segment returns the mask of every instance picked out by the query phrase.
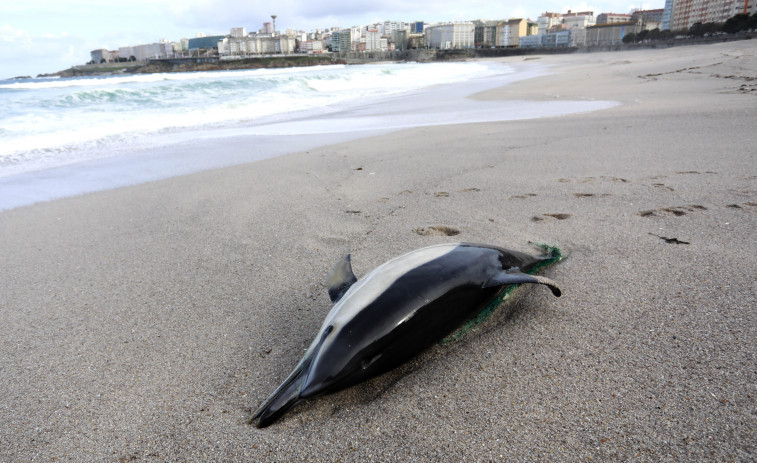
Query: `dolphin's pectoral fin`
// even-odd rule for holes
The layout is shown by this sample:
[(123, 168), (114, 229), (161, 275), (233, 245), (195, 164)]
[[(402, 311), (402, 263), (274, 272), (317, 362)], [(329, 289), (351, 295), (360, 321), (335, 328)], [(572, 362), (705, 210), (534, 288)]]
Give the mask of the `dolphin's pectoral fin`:
[(514, 284), (531, 283), (547, 285), (555, 296), (560, 297), (561, 295), (561, 291), (555, 282), (545, 277), (537, 275), (530, 275), (516, 271), (502, 271), (491, 278), (481, 287), (486, 288)]
[(259, 428), (266, 427), (275, 421), (295, 404), (300, 401), (300, 390), (305, 379), (301, 367), (297, 367), (290, 375), (266, 400), (253, 414), (249, 421), (250, 424), (254, 424)]
[(335, 303), (344, 295), (353, 283), (355, 283), (357, 280), (351, 268), (350, 255), (348, 254), (337, 262), (332, 269), (329, 275), (326, 283), (331, 301)]

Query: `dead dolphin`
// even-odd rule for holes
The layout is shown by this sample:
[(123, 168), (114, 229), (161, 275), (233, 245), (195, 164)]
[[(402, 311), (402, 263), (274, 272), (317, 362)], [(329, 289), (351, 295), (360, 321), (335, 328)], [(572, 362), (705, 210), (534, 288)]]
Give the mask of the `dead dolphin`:
[(329, 295), (334, 305), (304, 357), (287, 379), (270, 395), (254, 413), (250, 421), (262, 428), (271, 424), (301, 400), (337, 391), (383, 373), (401, 364), (442, 339), (482, 310), (510, 285), (536, 283), (548, 286), (556, 297), (562, 294), (555, 283), (545, 277), (526, 274), (559, 259), (559, 253), (539, 257), (494, 246), (468, 243), (454, 243), (431, 246), (413, 251), (388, 261), (359, 280), (353, 275), (348, 254), (335, 265), (327, 281)]

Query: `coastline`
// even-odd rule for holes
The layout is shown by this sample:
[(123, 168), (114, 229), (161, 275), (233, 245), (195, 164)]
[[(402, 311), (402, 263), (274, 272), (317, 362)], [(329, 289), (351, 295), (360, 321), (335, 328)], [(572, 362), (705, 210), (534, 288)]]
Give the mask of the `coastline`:
[[(414, 127), (534, 118), (605, 109), (618, 104), (611, 101), (563, 100), (559, 101), (485, 100), (470, 98), (473, 94), (499, 87), (515, 81), (535, 78), (549, 72), (547, 66), (530, 63), (502, 63), (480, 61), (476, 63), (391, 65), (371, 67), (387, 75), (406, 72), (412, 67), (425, 70), (422, 87), (413, 89), (413, 79), (397, 80), (393, 92), (358, 98), (348, 98), (337, 104), (325, 95), (317, 105), (304, 99), (293, 100), (282, 94), (278, 101), (284, 107), (298, 107), (297, 111), (250, 118), (247, 111), (237, 111), (241, 121), (227, 119), (218, 125), (208, 124), (175, 129), (170, 128), (171, 112), (166, 109), (162, 115), (168, 129), (145, 133), (128, 142), (103, 139), (92, 149), (73, 147), (36, 165), (32, 155), (27, 162), (20, 161), (0, 170), (0, 211), (40, 202), (168, 178), (206, 170), (257, 161), (268, 158)], [(469, 76), (457, 81), (450, 77), (459, 72)], [(452, 73), (434, 83), (437, 74)], [(73, 122), (60, 135), (77, 128)], [(351, 76), (350, 70), (343, 67), (338, 72)], [(403, 84), (412, 84), (402, 92), (397, 88)], [(112, 122), (108, 127), (120, 126), (119, 122)], [(267, 99), (275, 99), (277, 94), (273, 93)], [(140, 119), (138, 112), (131, 120)]]
[[(675, 47), (713, 44), (754, 39), (755, 33), (746, 33), (739, 35), (679, 39), (635, 44), (626, 44), (610, 46), (574, 48), (540, 48), (452, 49), (448, 50), (430, 49), (413, 49), (388, 52), (359, 52), (316, 54), (276, 55), (222, 60), (217, 57), (200, 59), (182, 58), (150, 60), (146, 63), (127, 62), (72, 66), (71, 68), (48, 74), (40, 74), (36, 77), (67, 77), (109, 75), (116, 75), (124, 73), (155, 73), (229, 70), (296, 67), (333, 64), (362, 64), (386, 62), (418, 62), (463, 61), (471, 59), (491, 59), (522, 56), (604, 52), (611, 51), (628, 51), (644, 49), (663, 49)], [(32, 76), (18, 76), (13, 79), (26, 79)]]
[[(623, 104), (607, 110), (528, 120), (419, 127), (244, 164), (0, 212), (0, 250), (3, 272), (0, 391), (8, 404), (0, 409), (0, 460), (120, 460), (389, 460), (401, 457), (422, 461), (499, 460), (750, 460), (757, 452), (757, 398), (755, 286), (757, 209), (754, 122), (756, 113), (757, 47), (745, 41), (661, 50), (541, 56), (553, 73), (479, 93), (478, 100), (617, 100)], [(485, 242), (530, 252), (529, 240), (561, 246), (568, 258), (544, 272), (566, 292), (560, 300), (539, 289), (519, 288), (508, 303), (460, 341), (435, 347), (394, 372), (337, 394), (306, 401), (265, 431), (246, 425), (249, 414), (293, 368), (330, 308), (323, 282), (334, 261), (349, 251), (358, 277), (397, 254), (422, 246), (449, 241)], [(414, 229), (441, 225), (460, 232), (453, 236), (420, 235)]]

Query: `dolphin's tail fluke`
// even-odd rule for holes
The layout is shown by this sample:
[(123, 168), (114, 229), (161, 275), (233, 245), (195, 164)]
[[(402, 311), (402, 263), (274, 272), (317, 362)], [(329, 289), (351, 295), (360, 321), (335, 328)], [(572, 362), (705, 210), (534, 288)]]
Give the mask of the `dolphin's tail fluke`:
[(302, 367), (295, 369), (295, 370), (261, 405), (253, 414), (249, 421), (250, 425), (254, 423), (258, 428), (263, 428), (268, 426), (274, 422), (293, 406), (301, 400), (300, 395), (300, 391), (304, 380)]

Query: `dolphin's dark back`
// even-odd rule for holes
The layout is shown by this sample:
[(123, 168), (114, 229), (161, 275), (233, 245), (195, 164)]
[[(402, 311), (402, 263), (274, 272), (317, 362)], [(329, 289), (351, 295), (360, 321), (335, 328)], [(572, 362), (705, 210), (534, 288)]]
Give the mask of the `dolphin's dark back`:
[(391, 260), (355, 282), (347, 257), (337, 264), (339, 278), (330, 276), (329, 294), (336, 303), (326, 318), (320, 332), (296, 369), (258, 409), (251, 418), (260, 428), (270, 424), (301, 400), (339, 390), (393, 369), (440, 340), (474, 316), (495, 299), (506, 286), (523, 283), (547, 284), (558, 297), (561, 291), (547, 278), (525, 275), (549, 260), (555, 261), (559, 256), (535, 257), (528, 254), (492, 246), (467, 243), (457, 243), (420, 249)]

